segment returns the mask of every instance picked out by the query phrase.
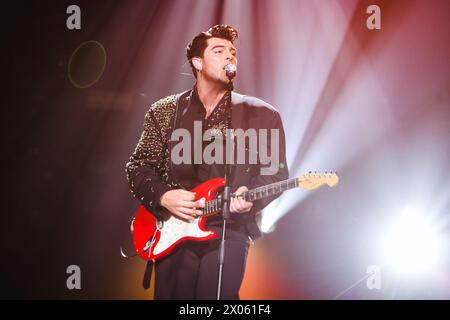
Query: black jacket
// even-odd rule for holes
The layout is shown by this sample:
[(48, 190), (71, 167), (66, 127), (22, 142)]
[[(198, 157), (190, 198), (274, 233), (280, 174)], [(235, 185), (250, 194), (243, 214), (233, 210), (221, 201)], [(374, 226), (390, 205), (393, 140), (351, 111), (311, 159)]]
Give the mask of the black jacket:
[[(157, 218), (162, 218), (164, 209), (159, 204), (160, 197), (167, 191), (181, 187), (176, 180), (177, 174), (176, 167), (171, 165), (170, 154), (174, 144), (170, 139), (173, 129), (178, 127), (180, 112), (188, 102), (191, 90), (179, 94), (169, 96), (158, 101), (151, 106), (145, 117), (143, 132), (135, 150), (126, 166), (127, 177), (132, 194)], [(232, 125), (233, 129), (241, 129), (245, 131), (250, 128), (257, 129), (267, 129), (269, 134), (271, 129), (279, 129), (279, 171), (273, 175), (260, 175), (261, 164), (234, 164), (231, 168), (231, 187), (232, 192), (241, 186), (247, 186), (249, 189), (286, 179), (289, 177), (285, 153), (285, 134), (279, 113), (272, 106), (257, 98), (232, 92), (231, 97)], [(277, 197), (277, 195), (255, 201), (252, 210), (248, 213), (239, 215), (239, 223), (245, 224), (245, 230), (252, 239), (256, 239), (261, 235), (255, 219), (256, 215), (266, 206)], [(267, 140), (268, 144), (268, 154), (271, 155), (270, 136)], [(245, 151), (249, 151), (248, 144)], [(246, 156), (247, 162), (250, 157)]]

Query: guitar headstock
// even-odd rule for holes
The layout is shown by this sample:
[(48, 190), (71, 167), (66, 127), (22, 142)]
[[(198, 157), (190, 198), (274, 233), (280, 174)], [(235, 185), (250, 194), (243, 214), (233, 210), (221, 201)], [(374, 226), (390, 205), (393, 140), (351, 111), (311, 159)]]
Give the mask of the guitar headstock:
[(333, 187), (337, 184), (339, 180), (338, 176), (336, 172), (311, 172), (301, 175), (298, 179), (298, 185), (301, 187), (310, 191), (314, 190), (320, 187), (325, 184), (331, 187)]

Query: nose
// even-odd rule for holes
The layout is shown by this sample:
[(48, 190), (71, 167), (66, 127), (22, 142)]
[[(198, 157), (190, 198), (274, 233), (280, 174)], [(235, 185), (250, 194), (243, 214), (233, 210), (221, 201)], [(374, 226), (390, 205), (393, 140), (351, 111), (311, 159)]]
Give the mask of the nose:
[(237, 64), (237, 61), (235, 56), (231, 55), (229, 56), (227, 56), (226, 61), (227, 65), (229, 63), (233, 64)]
[(228, 50), (226, 59), (230, 61), (233, 61), (236, 57), (229, 51)]

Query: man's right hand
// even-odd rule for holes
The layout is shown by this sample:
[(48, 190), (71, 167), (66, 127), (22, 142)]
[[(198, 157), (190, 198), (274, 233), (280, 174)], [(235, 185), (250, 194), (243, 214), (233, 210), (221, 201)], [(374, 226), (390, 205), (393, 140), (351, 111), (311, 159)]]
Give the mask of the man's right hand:
[(196, 210), (196, 208), (204, 208), (204, 201), (195, 201), (195, 193), (181, 189), (177, 189), (168, 191), (162, 195), (160, 200), (160, 204), (168, 210), (174, 215), (182, 219), (189, 221), (194, 221), (194, 219), (202, 214), (202, 210)]

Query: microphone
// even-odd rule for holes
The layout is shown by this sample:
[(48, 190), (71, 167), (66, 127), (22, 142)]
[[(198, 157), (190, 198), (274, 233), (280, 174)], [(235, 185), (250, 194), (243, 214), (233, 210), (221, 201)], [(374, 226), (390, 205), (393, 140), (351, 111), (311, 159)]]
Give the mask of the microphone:
[(236, 76), (237, 68), (235, 64), (230, 63), (225, 66), (224, 69), (226, 72), (227, 77), (231, 80)]

